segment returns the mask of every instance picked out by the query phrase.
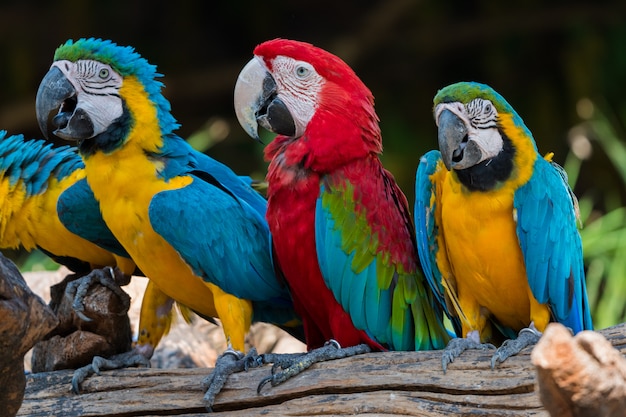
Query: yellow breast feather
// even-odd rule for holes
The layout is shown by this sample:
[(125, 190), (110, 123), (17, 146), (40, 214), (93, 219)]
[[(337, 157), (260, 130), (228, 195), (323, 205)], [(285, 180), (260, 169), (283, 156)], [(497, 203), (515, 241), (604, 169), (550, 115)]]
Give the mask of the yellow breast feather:
[(440, 250), (437, 259), (449, 297), (457, 309), (462, 310), (461, 318), (464, 336), (470, 330), (484, 331), (489, 315), (496, 315), (503, 325), (519, 330), (529, 324), (531, 304), (537, 304), (528, 285), (524, 261), (517, 237), (513, 203), (515, 191), (530, 179), (537, 154), (531, 142), (515, 127), (511, 115), (501, 115), (501, 127), (514, 144), (516, 151), (514, 159), (515, 168), (510, 178), (494, 190), (483, 192), (471, 192), (465, 189), (454, 172), (442, 171), (438, 186), (441, 211)]
[(99, 152), (84, 158), (88, 182), (100, 204), (103, 217), (112, 232), (139, 267), (158, 287), (163, 293), (204, 316), (220, 318), (227, 338), (235, 349), (245, 350), (244, 339), (251, 322), (252, 306), (249, 301), (236, 298), (196, 275), (173, 247), (154, 231), (150, 223), (149, 208), (153, 196), (164, 191), (182, 188), (194, 181), (191, 176), (179, 176), (165, 180), (157, 174), (163, 167), (160, 161), (147, 157), (148, 153), (157, 152), (163, 144), (156, 111), (153, 104), (148, 100), (141, 84), (134, 77), (129, 77), (120, 91), (133, 115), (133, 124), (125, 144), (109, 153)]

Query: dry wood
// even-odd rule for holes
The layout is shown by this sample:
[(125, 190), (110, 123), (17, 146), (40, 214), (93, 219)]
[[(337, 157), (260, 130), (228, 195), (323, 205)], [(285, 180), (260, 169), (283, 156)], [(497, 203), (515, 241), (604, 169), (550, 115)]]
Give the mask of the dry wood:
[(32, 355), (32, 372), (40, 372), (76, 368), (89, 364), (95, 355), (106, 357), (112, 355), (125, 352), (131, 349), (132, 335), (129, 318), (127, 313), (131, 299), (122, 291), (124, 299), (110, 289), (99, 283), (95, 283), (88, 288), (83, 301), (84, 307), (84, 314), (91, 320), (85, 321), (77, 314), (73, 307), (73, 298), (66, 295), (66, 288), (69, 283), (83, 276), (75, 274), (69, 274), (59, 283), (51, 287), (51, 299), (48, 305), (57, 316), (59, 324), (47, 339), (35, 345)]
[(542, 401), (552, 416), (567, 417), (608, 417), (626, 414), (626, 360), (600, 333), (587, 331), (581, 332), (574, 336), (561, 324), (551, 323), (532, 353), (531, 358), (538, 371), (538, 383)]
[[(548, 416), (536, 391), (536, 371), (529, 358), (530, 348), (520, 355), (509, 359), (494, 370), (490, 370), (489, 353), (474, 351), (466, 352), (452, 364), (445, 375), (441, 372), (440, 352), (396, 352), (374, 353), (315, 365), (300, 375), (278, 387), (265, 388), (259, 396), (256, 390), (258, 382), (270, 372), (269, 366), (232, 376), (217, 400), (214, 408), (216, 416), (288, 416), (349, 414), (395, 416), (438, 416), (461, 415), (492, 416)], [(73, 395), (68, 391), (72, 372), (64, 371), (29, 376), (25, 400), (18, 416), (136, 416), (167, 415), (190, 416), (205, 415), (202, 399), (201, 381), (211, 370), (206, 368), (169, 370), (153, 369), (134, 369), (106, 372), (85, 382), (83, 395)], [(620, 351), (626, 351), (626, 323), (600, 331)]]

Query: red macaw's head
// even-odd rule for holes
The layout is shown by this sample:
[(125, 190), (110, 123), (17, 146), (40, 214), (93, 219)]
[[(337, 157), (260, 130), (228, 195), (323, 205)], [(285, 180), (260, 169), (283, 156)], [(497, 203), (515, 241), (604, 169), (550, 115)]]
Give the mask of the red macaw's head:
[(378, 119), (374, 110), (374, 100), (372, 94), (349, 66), (337, 56), (308, 43), (282, 39), (276, 39), (259, 44), (254, 51), (254, 56), (240, 72), (235, 88), (234, 101), (237, 118), (244, 129), (251, 137), (258, 139), (258, 126), (293, 140), (305, 137), (315, 147), (324, 147), (331, 151), (339, 147), (379, 153), (382, 149)]

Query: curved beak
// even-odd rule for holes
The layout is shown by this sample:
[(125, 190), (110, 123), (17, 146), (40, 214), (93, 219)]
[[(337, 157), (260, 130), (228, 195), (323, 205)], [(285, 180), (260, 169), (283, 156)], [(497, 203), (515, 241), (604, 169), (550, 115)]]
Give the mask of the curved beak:
[(259, 58), (255, 57), (247, 63), (238, 76), (234, 91), (234, 105), (237, 118), (244, 130), (254, 139), (259, 140), (258, 129), (259, 125), (268, 130), (281, 135), (292, 136), (297, 132), (294, 120), (286, 105), (279, 97), (277, 92), (276, 83), (270, 72), (265, 67)]
[(43, 78), (38, 90), (36, 98), (36, 113), (39, 126), (45, 137), (49, 138), (49, 122), (51, 118), (54, 135), (69, 141), (79, 141), (93, 136), (94, 130), (92, 121), (83, 109), (77, 108), (77, 95), (76, 90), (72, 84), (58, 67), (53, 66)]
[(464, 121), (451, 111), (446, 109), (440, 113), (438, 121), (438, 142), (444, 164), (448, 170), (454, 169), (458, 170), (468, 168), (482, 161), (483, 157), (482, 152), (478, 145), (468, 137), (468, 129)]

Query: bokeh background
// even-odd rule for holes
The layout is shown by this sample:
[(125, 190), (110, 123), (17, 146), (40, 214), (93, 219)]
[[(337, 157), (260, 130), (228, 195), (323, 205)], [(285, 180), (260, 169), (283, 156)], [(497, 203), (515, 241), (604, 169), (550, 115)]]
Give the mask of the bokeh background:
[[(41, 137), (35, 118), (35, 95), (39, 82), (49, 68), (55, 48), (69, 38), (104, 37), (123, 45), (132, 45), (164, 74), (165, 93), (181, 126), (179, 133), (195, 146), (234, 168), (238, 173), (263, 178), (266, 167), (262, 157), (262, 147), (248, 138), (237, 124), (232, 106), (232, 91), (239, 70), (250, 58), (255, 45), (270, 38), (283, 37), (311, 42), (334, 53), (348, 62), (374, 93), (384, 139), (383, 161), (412, 202), (414, 175), (420, 154), (436, 146), (436, 132), (431, 113), (432, 99), (437, 90), (455, 81), (470, 80), (487, 83), (500, 92), (517, 110), (535, 136), (540, 152), (555, 151), (554, 160), (565, 166), (580, 202), (581, 222), (589, 290), (596, 326), (603, 327), (625, 321), (626, 291), (626, 190), (626, 2), (619, 0), (501, 2), (493, 0), (465, 1), (403, 0), (321, 1), (145, 1), (109, 0), (105, 2), (70, 0), (52, 2), (0, 1), (0, 128), (29, 137)], [(39, 254), (29, 256), (19, 251), (6, 252), (24, 269), (55, 268)]]

